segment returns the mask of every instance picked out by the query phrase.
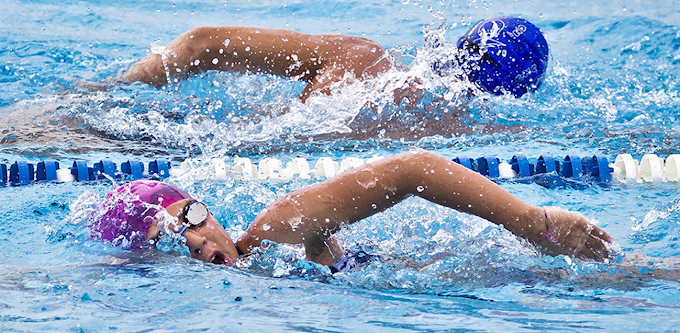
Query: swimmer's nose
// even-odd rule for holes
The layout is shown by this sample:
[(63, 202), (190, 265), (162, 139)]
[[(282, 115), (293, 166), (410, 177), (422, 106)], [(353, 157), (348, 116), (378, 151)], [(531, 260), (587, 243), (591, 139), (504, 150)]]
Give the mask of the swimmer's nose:
[(193, 257), (197, 259), (205, 261), (205, 260), (201, 258), (205, 256), (205, 247), (207, 243), (207, 238), (205, 237), (200, 237), (197, 242), (195, 246), (190, 246), (190, 250)]

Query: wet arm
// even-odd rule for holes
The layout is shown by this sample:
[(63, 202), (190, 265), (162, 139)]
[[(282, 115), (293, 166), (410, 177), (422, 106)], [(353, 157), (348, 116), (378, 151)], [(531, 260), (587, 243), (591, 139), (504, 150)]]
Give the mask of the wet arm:
[(132, 66), (119, 77), (124, 81), (131, 82), (139, 81), (158, 87), (167, 84), (168, 75), (173, 79), (181, 80), (194, 73), (212, 70), (269, 74), (310, 82), (299, 97), (304, 101), (315, 91), (327, 93), (329, 85), (342, 80), (346, 72), (353, 72), (357, 78), (363, 75), (373, 75), (390, 67), (386, 60), (376, 64), (385, 51), (376, 43), (367, 39), (353, 36), (329, 34), (325, 35), (311, 35), (285, 29), (278, 29), (247, 27), (197, 27), (184, 33), (165, 46), (164, 54), (150, 54)]
[[(316, 64), (313, 49), (309, 47), (309, 40), (312, 36), (289, 30), (245, 27), (198, 27), (187, 31), (165, 46), (163, 54), (167, 57), (164, 64), (172, 77), (181, 79), (193, 73), (210, 70), (262, 73), (273, 74), (288, 77), (302, 76), (313, 71)], [(166, 71), (161, 54), (150, 54), (131, 67), (122, 77), (125, 81), (140, 81), (156, 86), (167, 84)]]
[(611, 237), (598, 228), (590, 224), (580, 214), (554, 210), (549, 212), (551, 218), (547, 219), (546, 211), (542, 208), (528, 204), (482, 176), (438, 155), (421, 150), (416, 150), (381, 160), (349, 171), (323, 182), (289, 194), (266, 208), (249, 227), (241, 241), (244, 246), (257, 246), (262, 239), (269, 239), (284, 243), (304, 243), (310, 250), (322, 245), (344, 223), (350, 224), (389, 208), (410, 195), (416, 195), (438, 204), (479, 216), (497, 224), (502, 225), (515, 234), (536, 244), (553, 254), (565, 253), (587, 258), (603, 259), (607, 252), (604, 242), (611, 241)]

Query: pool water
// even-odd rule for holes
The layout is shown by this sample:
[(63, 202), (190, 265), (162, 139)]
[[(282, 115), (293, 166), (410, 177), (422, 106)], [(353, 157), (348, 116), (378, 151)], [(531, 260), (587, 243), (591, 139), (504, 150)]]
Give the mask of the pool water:
[[(202, 162), (217, 157), (231, 163), (236, 155), (257, 161), (270, 156), (286, 162), (297, 156), (309, 159), (388, 156), (417, 146), (451, 157), (495, 155), (507, 161), (518, 152), (534, 158), (542, 154), (591, 156), (629, 153), (638, 159), (651, 152), (663, 157), (680, 152), (680, 97), (678, 93), (680, 53), (680, 2), (610, 1), (533, 2), (447, 1), (244, 1), (52, 1), (4, 0), (0, 6), (0, 163), (54, 159), (67, 164), (78, 158), (93, 163), (107, 157), (115, 161), (169, 159), (175, 168), (188, 157)], [(380, 258), (347, 273), (331, 275), (326, 267), (302, 260), (298, 247), (269, 243), (233, 269), (195, 261), (175, 242), (167, 239), (155, 249), (128, 252), (90, 239), (84, 223), (87, 211), (114, 186), (103, 181), (88, 183), (45, 183), (16, 187), (0, 187), (0, 248), (0, 329), (5, 332), (72, 331), (396, 332), (419, 331), (677, 331), (680, 302), (680, 199), (677, 182), (565, 186), (548, 189), (534, 183), (500, 182), (503, 187), (532, 204), (559, 206), (589, 215), (616, 238), (619, 258), (609, 263), (595, 263), (563, 257), (547, 257), (493, 224), (413, 198), (338, 233), (345, 247), (367, 251)], [(89, 92), (84, 82), (101, 82), (144, 56), (151, 45), (163, 45), (185, 30), (201, 25), (243, 25), (287, 28), (309, 33), (347, 33), (375, 39), (410, 68), (407, 74), (422, 81), (426, 101), (411, 111), (390, 102), (391, 91), (402, 86), (406, 75), (392, 72), (371, 83), (374, 91), (356, 83), (333, 95), (314, 97), (305, 106), (292, 98), (304, 88), (301, 83), (266, 76), (207, 73), (159, 90), (143, 85), (110, 86), (107, 91)], [(434, 53), (424, 36), (436, 36), (452, 43), (480, 18), (518, 14), (541, 27), (552, 49), (548, 77), (538, 93), (516, 99), (484, 95), (466, 99), (463, 85), (435, 76), (427, 66)], [(264, 206), (284, 194), (317, 180), (262, 181), (212, 180), (188, 174), (167, 179), (206, 202), (234, 239)], [(459, 109), (467, 111), (472, 125), (493, 127), (487, 131), (453, 131), (436, 121)], [(636, 267), (622, 265), (634, 256), (648, 258)], [(369, 100), (379, 107), (363, 108)]]

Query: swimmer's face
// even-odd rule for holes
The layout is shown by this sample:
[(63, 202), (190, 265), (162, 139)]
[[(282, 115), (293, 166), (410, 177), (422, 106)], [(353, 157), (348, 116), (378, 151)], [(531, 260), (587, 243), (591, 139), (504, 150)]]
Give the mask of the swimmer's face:
[[(234, 243), (223, 227), (219, 223), (210, 213), (205, 221), (199, 226), (193, 226), (186, 229), (183, 235), (186, 239), (186, 244), (193, 258), (203, 261), (218, 264), (233, 265), (234, 260), (239, 256)], [(183, 220), (182, 212), (184, 207), (189, 203), (190, 199), (186, 199), (174, 203), (167, 207), (166, 209), (170, 215), (178, 217), (179, 221)], [(169, 229), (177, 233), (181, 231), (183, 226), (181, 221), (176, 224), (170, 224)]]

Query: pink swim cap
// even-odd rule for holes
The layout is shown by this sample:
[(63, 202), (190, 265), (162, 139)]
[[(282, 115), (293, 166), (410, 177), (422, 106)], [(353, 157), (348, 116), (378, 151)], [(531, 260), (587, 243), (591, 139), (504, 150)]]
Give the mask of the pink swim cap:
[(116, 246), (127, 249), (139, 248), (144, 244), (149, 230), (153, 222), (153, 218), (160, 210), (177, 201), (192, 198), (186, 192), (172, 185), (156, 181), (142, 180), (137, 180), (121, 186), (110, 192), (90, 217), (88, 223), (92, 238), (109, 242)]

